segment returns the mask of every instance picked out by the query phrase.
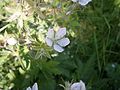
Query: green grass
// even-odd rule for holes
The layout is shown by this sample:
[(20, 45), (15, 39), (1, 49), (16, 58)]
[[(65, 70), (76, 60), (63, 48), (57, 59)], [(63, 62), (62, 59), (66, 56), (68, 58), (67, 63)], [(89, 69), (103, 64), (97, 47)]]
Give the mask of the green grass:
[[(14, 36), (18, 41), (20, 43), (12, 47), (7, 45), (5, 48), (0, 48), (0, 89), (7, 90), (12, 87), (12, 90), (25, 90), (28, 86), (32, 86), (37, 81), (40, 90), (64, 90), (59, 84), (63, 84), (64, 85), (66, 81), (72, 82), (77, 82), (81, 80), (86, 84), (87, 90), (119, 90), (120, 88), (120, 47), (120, 0), (92, 0), (87, 6), (83, 7), (79, 5), (67, 0), (55, 0), (52, 4), (48, 5), (42, 3), (43, 5), (50, 6), (49, 9), (43, 12), (45, 19), (38, 17), (40, 10), (34, 13), (26, 20), (24, 20), (24, 28), (19, 28), (17, 20), (12, 22), (6, 22), (8, 17), (9, 17), (10, 13), (5, 10), (4, 7), (10, 4), (9, 0), (4, 0), (0, 5), (0, 20), (0, 35), (7, 36)], [(45, 44), (43, 39), (49, 27), (56, 27), (58, 26), (67, 28), (67, 35), (72, 43), (66, 47), (64, 52), (58, 53)], [(24, 38), (29, 38), (33, 43), (29, 45), (24, 45)], [(59, 10), (57, 7), (58, 4), (61, 4), (61, 8)], [(72, 12), (68, 15), (64, 14), (69, 11)], [(52, 12), (48, 10), (54, 10), (54, 15)], [(1, 37), (0, 40), (0, 45), (4, 45), (1, 42)], [(22, 2), (23, 7), (26, 6)], [(37, 6), (34, 10), (38, 10)]]

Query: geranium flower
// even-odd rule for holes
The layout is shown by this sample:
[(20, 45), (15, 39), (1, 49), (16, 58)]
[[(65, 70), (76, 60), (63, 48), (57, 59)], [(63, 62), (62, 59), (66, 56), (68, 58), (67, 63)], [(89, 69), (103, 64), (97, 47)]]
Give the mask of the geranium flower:
[(35, 84), (31, 87), (33, 88), (29, 87), (25, 90), (38, 90), (38, 86), (37, 83), (33, 83)]
[(80, 80), (80, 82), (74, 83), (71, 85), (70, 90), (86, 90), (84, 82)]
[(79, 2), (79, 4), (83, 6), (87, 5), (90, 1), (93, 1), (91, 0), (71, 0), (74, 2)]
[(64, 50), (63, 46), (64, 47), (67, 46), (70, 42), (71, 41), (67, 38), (65, 38), (66, 32), (66, 28), (60, 28), (56, 33), (53, 29), (49, 29), (47, 33), (47, 35), (45, 39), (46, 42), (48, 46), (55, 48), (53, 49), (59, 52), (63, 52)]

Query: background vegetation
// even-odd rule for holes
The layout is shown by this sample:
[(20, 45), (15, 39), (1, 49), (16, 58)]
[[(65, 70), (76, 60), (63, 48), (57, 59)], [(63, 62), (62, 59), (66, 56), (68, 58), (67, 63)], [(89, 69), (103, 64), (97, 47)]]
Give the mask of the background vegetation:
[[(89, 4), (85, 6), (81, 6), (77, 3), (74, 3), (70, 0), (1, 0), (0, 3), (0, 89), (5, 90), (10, 90), (8, 89), (17, 90), (25, 90), (28, 86), (32, 86), (37, 81), (40, 90), (64, 90), (59, 84), (65, 85), (66, 81), (72, 82), (76, 82), (82, 80), (86, 85), (87, 90), (120, 90), (120, 0), (93, 0)], [(51, 47), (47, 46), (44, 40), (45, 35), (49, 28), (53, 28), (57, 29), (59, 27), (67, 27), (67, 36), (70, 39), (71, 43), (66, 47), (64, 52), (60, 53), (54, 51)], [(14, 37), (17, 41), (17, 45), (9, 45), (5, 42), (7, 38), (11, 38), (9, 37)]]

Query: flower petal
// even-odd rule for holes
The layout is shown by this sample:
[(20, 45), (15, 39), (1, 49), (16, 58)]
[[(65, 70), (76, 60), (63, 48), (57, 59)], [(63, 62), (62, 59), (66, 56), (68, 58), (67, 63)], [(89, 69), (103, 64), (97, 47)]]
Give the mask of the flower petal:
[(66, 28), (61, 28), (56, 32), (55, 37), (55, 39), (59, 39), (63, 38), (66, 34)]
[(73, 2), (77, 2), (79, 0), (72, 0)]
[(86, 90), (84, 82), (80, 80), (80, 82), (74, 83), (72, 84), (70, 88), (72, 88), (69, 90)]
[(69, 90), (83, 90), (81, 89), (80, 88), (80, 83), (78, 82), (79, 83), (74, 83), (71, 85), (71, 89)]
[(38, 90), (38, 86), (36, 82), (32, 87), (32, 90)]
[(79, 0), (79, 4), (81, 4), (83, 6), (87, 5), (90, 1), (93, 1), (91, 0)]
[(54, 50), (55, 50), (59, 52), (63, 52), (64, 50), (62, 47), (56, 44), (53, 46)]
[(60, 46), (64, 47), (68, 45), (70, 42), (71, 41), (67, 38), (64, 38), (57, 41), (57, 42)]
[(51, 39), (55, 38), (54, 37), (54, 30), (53, 29), (49, 29), (47, 33), (47, 37)]
[(54, 42), (50, 39), (46, 37), (45, 42), (46, 40), (47, 45), (51, 47), (53, 43)]
[(29, 87), (25, 90), (31, 90), (31, 88)]
[(81, 80), (80, 79), (81, 90), (86, 90), (84, 82)]

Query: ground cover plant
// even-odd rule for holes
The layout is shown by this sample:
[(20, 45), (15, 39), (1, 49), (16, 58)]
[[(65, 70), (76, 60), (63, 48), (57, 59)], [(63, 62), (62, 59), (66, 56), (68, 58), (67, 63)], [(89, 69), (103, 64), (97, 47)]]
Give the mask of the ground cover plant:
[[(120, 0), (0, 0), (0, 90), (120, 90)], [(74, 88), (77, 86), (77, 89)]]

